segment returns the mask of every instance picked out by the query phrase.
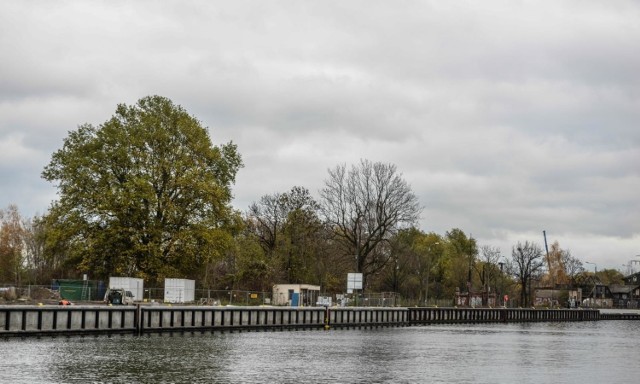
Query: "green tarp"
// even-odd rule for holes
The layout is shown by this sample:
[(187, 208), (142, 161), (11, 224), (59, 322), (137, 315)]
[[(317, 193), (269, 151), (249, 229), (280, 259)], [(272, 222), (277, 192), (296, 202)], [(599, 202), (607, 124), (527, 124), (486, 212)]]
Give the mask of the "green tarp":
[(103, 298), (99, 296), (98, 287), (99, 285), (97, 281), (89, 280), (55, 280), (59, 283), (60, 298), (72, 301), (91, 301), (102, 300)]

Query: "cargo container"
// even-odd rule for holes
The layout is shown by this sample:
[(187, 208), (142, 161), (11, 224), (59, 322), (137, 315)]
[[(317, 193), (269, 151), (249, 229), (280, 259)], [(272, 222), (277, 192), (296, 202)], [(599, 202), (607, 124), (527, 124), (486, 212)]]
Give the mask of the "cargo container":
[(172, 278), (165, 278), (164, 298), (164, 302), (169, 303), (187, 303), (195, 301), (195, 281), (193, 280)]
[(144, 295), (144, 280), (140, 278), (124, 277), (109, 277), (109, 288), (114, 289), (123, 289), (132, 293), (134, 301), (143, 301)]

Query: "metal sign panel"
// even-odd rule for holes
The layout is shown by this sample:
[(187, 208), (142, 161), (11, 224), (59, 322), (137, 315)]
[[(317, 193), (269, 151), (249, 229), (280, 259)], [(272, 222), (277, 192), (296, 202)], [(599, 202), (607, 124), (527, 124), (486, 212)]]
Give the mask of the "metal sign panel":
[(362, 290), (363, 277), (363, 273), (348, 273), (347, 282), (347, 290)]

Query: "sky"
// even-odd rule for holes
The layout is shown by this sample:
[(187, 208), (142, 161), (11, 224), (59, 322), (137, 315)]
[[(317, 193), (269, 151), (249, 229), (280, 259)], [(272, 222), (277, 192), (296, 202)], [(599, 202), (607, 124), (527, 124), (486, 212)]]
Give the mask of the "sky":
[(41, 173), (70, 131), (85, 123), (100, 125), (114, 115), (117, 104), (133, 104), (146, 95), (164, 95), (196, 117), (208, 129), (215, 145), (234, 141), (245, 162), (234, 187), (234, 207), (243, 212), (263, 195), (289, 191), (294, 186), (304, 186), (317, 198), (331, 167), (357, 164), (362, 159), (395, 165), (423, 205), (419, 229), (441, 234), (458, 227), (482, 244), (500, 248), (503, 258), (510, 258), (515, 243), (529, 241), (544, 247), (544, 230), (549, 246), (556, 241), (590, 270), (612, 268), (626, 272), (631, 261), (640, 268), (640, 1), (374, 1), (24, 1), (0, 0), (0, 209), (15, 203), (25, 218), (44, 213), (57, 197), (55, 185), (41, 179)]

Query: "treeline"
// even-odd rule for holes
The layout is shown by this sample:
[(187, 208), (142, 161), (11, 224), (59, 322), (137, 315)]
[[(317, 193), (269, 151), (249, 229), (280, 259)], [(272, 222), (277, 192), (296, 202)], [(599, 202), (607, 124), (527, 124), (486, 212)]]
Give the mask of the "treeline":
[[(459, 229), (452, 229), (443, 235), (423, 232), (413, 226), (396, 231), (378, 245), (377, 251), (366, 264), (373, 265), (366, 274), (365, 289), (371, 292), (396, 292), (409, 302), (422, 303), (440, 299), (451, 300), (457, 291), (489, 292), (501, 295), (508, 294), (520, 303), (530, 303), (533, 288), (541, 286), (589, 286), (598, 281), (608, 284), (621, 282), (621, 274), (614, 270), (599, 271), (597, 276), (584, 270), (582, 262), (554, 243), (547, 258), (539, 245), (529, 242), (515, 244), (509, 256), (502, 255), (499, 249), (488, 245), (478, 245), (476, 240)], [(357, 258), (345, 249), (330, 226), (321, 219), (319, 205), (303, 187), (294, 187), (289, 192), (265, 195), (245, 212), (226, 250), (218, 257), (207, 261), (199, 268), (192, 268), (174, 276), (196, 279), (200, 288), (269, 291), (275, 283), (303, 283), (320, 285), (326, 293), (343, 293), (346, 288), (346, 274), (357, 270)], [(0, 211), (0, 285), (49, 285), (53, 279), (80, 278), (87, 273), (91, 279), (106, 279), (118, 272), (97, 274), (69, 256), (67, 250), (51, 246), (49, 242), (57, 234), (47, 234), (47, 224), (44, 216), (27, 219), (22, 218), (17, 207), (12, 205)], [(161, 284), (159, 278), (149, 284)], [(131, 276), (142, 276), (134, 271)]]
[(517, 294), (524, 305), (530, 303), (532, 287), (579, 283), (587, 275), (580, 261), (554, 243), (548, 257), (536, 243), (526, 241), (514, 245), (508, 257), (491, 245), (480, 245), (461, 229), (454, 228), (444, 234), (425, 232), (416, 226), (423, 207), (394, 165), (363, 160), (350, 166), (343, 164), (331, 168), (317, 199), (302, 185), (263, 196), (242, 213), (231, 208), (232, 186), (243, 162), (233, 142), (214, 147), (207, 131), (198, 120), (166, 98), (151, 95), (132, 106), (119, 105), (114, 116), (98, 127), (86, 123), (68, 135), (62, 148), (55, 152), (41, 176), (57, 185), (60, 199), (54, 202), (46, 214), (25, 220), (14, 205), (0, 211), (0, 284), (49, 284), (52, 279), (88, 277), (92, 279), (106, 279), (110, 276), (142, 277), (152, 286), (161, 286), (164, 277), (196, 279), (199, 288), (269, 291), (275, 283), (303, 283), (320, 285), (327, 294), (345, 292), (347, 272), (362, 272), (367, 292), (395, 292), (419, 304), (431, 299), (452, 299), (456, 292), (479, 291)]

